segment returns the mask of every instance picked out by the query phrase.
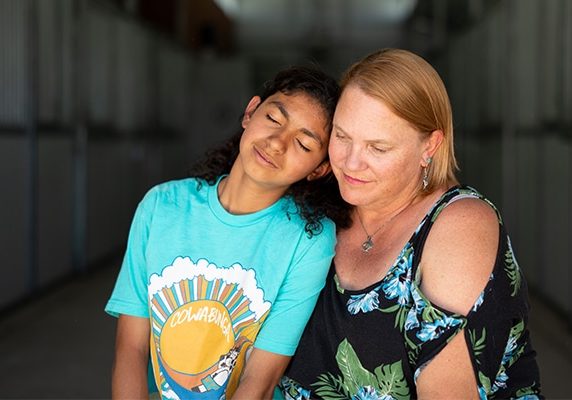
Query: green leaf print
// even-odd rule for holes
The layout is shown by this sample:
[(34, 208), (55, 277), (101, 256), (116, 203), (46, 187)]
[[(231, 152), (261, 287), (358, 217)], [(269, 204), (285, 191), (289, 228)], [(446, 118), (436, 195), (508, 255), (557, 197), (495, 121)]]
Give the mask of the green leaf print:
[(521, 286), (521, 274), (519, 266), (510, 247), (509, 243), (509, 248), (505, 254), (505, 267), (504, 269), (510, 281), (510, 284), (512, 288), (511, 296), (515, 297)]
[(481, 335), (477, 340), (477, 334), (475, 330), (469, 330), (469, 336), (472, 346), (473, 352), (475, 356), (477, 363), (480, 364), (479, 356), (482, 354), (483, 350), (486, 346), (486, 328), (482, 328)]
[(401, 360), (389, 365), (380, 365), (375, 370), (375, 375), (363, 367), (357, 355), (349, 342), (345, 339), (339, 346), (336, 355), (336, 359), (342, 375), (337, 377), (330, 373), (321, 374), (318, 378), (318, 381), (312, 384), (315, 394), (324, 399), (330, 400), (347, 399), (354, 398), (362, 389), (374, 390), (381, 398), (386, 396), (400, 400), (404, 400), (409, 399), (409, 388), (403, 372)]
[(409, 399), (409, 388), (405, 379), (403, 372), (401, 361), (398, 361), (392, 364), (379, 366), (374, 370), (375, 374), (379, 383), (380, 391), (382, 395), (389, 395), (396, 399), (401, 400)]
[(517, 324), (512, 327), (510, 331), (509, 337), (517, 339), (519, 338), (524, 330), (524, 321), (522, 320), (520, 320)]
[(480, 371), (479, 371), (478, 375), (480, 384), (488, 396), (491, 392), (491, 383), (489, 378)]
[(329, 399), (333, 400), (342, 399), (347, 399), (352, 397), (351, 393), (347, 389), (344, 385), (343, 378), (341, 377), (336, 377), (330, 373), (325, 374), (321, 374), (318, 378), (318, 382), (311, 385), (316, 387), (315, 393), (324, 399)]
[(517, 390), (516, 395), (518, 397), (529, 395), (533, 395), (537, 392), (533, 389), (536, 385), (535, 381), (532, 385), (521, 389)]
[(360, 387), (367, 386), (377, 387), (377, 383), (374, 375), (362, 366), (358, 357), (350, 343), (345, 339), (339, 346), (336, 355), (336, 359), (339, 368), (343, 376), (344, 385), (350, 393), (357, 393)]

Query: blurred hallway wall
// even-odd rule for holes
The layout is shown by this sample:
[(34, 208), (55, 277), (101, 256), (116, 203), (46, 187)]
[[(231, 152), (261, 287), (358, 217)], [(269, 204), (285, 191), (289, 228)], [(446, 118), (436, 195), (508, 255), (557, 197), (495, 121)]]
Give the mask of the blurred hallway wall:
[(432, 60), (444, 76), (453, 104), (457, 152), (460, 159), (462, 180), (473, 185), (491, 198), (501, 210), (520, 264), (533, 291), (562, 314), (572, 328), (572, 271), (571, 267), (572, 227), (572, 2), (565, 0), (502, 0), (486, 10), (474, 9), (472, 23), (448, 31), (445, 44)]
[(0, 216), (0, 274), (0, 310), (5, 308), (74, 273), (83, 272), (120, 253), (124, 247), (131, 218), (138, 201), (152, 185), (161, 181), (183, 177), (191, 164), (207, 147), (217, 143), (237, 128), (242, 105), (251, 91), (247, 62), (239, 57), (221, 58), (197, 55), (179, 42), (126, 13), (108, 1), (86, 0), (0, 0), (0, 7)]

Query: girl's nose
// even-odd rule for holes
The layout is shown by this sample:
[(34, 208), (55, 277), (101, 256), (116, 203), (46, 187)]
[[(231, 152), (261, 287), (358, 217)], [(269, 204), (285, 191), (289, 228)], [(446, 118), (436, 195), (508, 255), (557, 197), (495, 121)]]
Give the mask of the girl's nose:
[(269, 136), (267, 140), (269, 148), (272, 152), (282, 154), (286, 149), (287, 145), (286, 141), (288, 135), (283, 131), (279, 131)]

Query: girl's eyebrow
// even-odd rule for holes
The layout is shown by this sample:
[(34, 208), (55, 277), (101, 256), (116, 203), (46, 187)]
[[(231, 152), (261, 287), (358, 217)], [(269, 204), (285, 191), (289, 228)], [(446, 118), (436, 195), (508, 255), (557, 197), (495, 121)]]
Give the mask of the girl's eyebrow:
[[(318, 143), (320, 147), (323, 147), (324, 144), (323, 144), (322, 140), (319, 135), (312, 131), (306, 128), (301, 128), (300, 131), (304, 134)], [(286, 119), (289, 120), (290, 115), (283, 103), (279, 101), (275, 100), (269, 102), (269, 104), (276, 106)]]

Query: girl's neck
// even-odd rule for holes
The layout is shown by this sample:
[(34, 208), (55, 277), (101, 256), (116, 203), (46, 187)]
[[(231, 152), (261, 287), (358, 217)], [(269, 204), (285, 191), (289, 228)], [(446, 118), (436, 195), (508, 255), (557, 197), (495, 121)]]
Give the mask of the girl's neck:
[(246, 177), (239, 174), (233, 174), (232, 169), (229, 175), (221, 180), (218, 186), (218, 197), (221, 204), (229, 213), (238, 215), (254, 213), (270, 206), (280, 199), (284, 193), (282, 190), (273, 190), (264, 188), (256, 184)]

